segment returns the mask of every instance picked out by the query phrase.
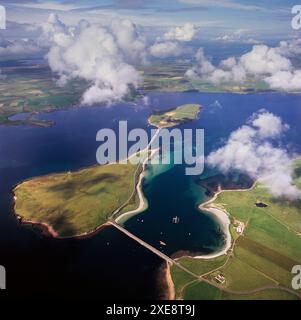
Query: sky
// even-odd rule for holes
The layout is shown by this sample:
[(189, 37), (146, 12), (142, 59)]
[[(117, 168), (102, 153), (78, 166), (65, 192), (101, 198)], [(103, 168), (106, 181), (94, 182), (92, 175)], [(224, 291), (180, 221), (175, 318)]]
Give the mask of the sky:
[(296, 0), (225, 0), (154, 0), (150, 1), (140, 0), (93, 0), (55, 1), (49, 0), (45, 1), (35, 0), (0, 0), (0, 4), (7, 8), (7, 18), (11, 23), (9, 32), (13, 32), (13, 26), (22, 23), (43, 23), (51, 12), (57, 13), (65, 24), (76, 24), (79, 20), (84, 19), (94, 23), (107, 24), (113, 17), (128, 18), (140, 26), (149, 27), (153, 30), (157, 28), (183, 24), (189, 22), (203, 29), (204, 38), (223, 36), (228, 33), (239, 32), (247, 33), (249, 37), (266, 38), (276, 38), (293, 37), (296, 32), (292, 30), (291, 25), (292, 14), (291, 13), (292, 7), (296, 4)]

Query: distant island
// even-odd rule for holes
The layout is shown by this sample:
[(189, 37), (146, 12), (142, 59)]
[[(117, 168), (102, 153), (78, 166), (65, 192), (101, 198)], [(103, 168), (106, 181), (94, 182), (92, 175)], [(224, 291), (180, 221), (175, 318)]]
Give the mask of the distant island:
[[(32, 125), (46, 127), (55, 124), (50, 121), (36, 119), (35, 115), (41, 112), (49, 112), (79, 105), (83, 93), (89, 84), (82, 80), (72, 80), (66, 86), (62, 87), (57, 86), (50, 69), (47, 65), (41, 64), (33, 64), (28, 66), (2, 67), (2, 72), (10, 76), (0, 83), (0, 125)], [(140, 71), (143, 73), (144, 77), (143, 83), (137, 92), (131, 97), (127, 97), (128, 102), (141, 98), (141, 91), (147, 93), (155, 91), (162, 92), (227, 92), (243, 94), (271, 91), (266, 83), (254, 79), (240, 85), (228, 83), (216, 85), (203, 80), (188, 80), (184, 75), (188, 67), (187, 63), (173, 61), (169, 62), (157, 62), (150, 66), (143, 66)], [(20, 119), (13, 116), (25, 113), (25, 118)]]
[(167, 111), (161, 112), (157, 112), (150, 116), (148, 120), (149, 123), (154, 126), (159, 128), (163, 128), (172, 127), (186, 122), (191, 121), (196, 119), (201, 109), (201, 105), (195, 104), (187, 104), (179, 106), (177, 108), (171, 109)]

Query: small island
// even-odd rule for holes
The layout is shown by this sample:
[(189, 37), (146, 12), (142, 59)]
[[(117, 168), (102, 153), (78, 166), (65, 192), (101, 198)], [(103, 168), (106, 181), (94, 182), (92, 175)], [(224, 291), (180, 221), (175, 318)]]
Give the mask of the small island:
[(15, 211), (20, 221), (26, 224), (36, 224), (46, 227), (49, 233), (55, 237), (71, 237), (75, 236), (86, 235), (95, 231), (109, 220), (114, 214), (120, 210), (126, 210), (127, 208), (138, 207), (139, 202), (136, 196), (136, 188), (143, 165), (121, 164), (114, 164), (91, 167), (74, 172), (59, 173), (35, 178), (25, 181), (15, 187), (14, 191)]
[(199, 113), (201, 109), (201, 105), (195, 104), (186, 104), (176, 108), (168, 110), (168, 111), (161, 112), (157, 112), (150, 116), (148, 120), (149, 123), (154, 126), (160, 128), (166, 128), (171, 127), (187, 122), (197, 119)]

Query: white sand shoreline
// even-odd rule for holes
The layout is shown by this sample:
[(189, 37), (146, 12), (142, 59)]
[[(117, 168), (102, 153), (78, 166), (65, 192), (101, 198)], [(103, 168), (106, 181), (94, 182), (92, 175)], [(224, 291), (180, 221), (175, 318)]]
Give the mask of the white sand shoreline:
[(204, 203), (199, 205), (199, 209), (213, 215), (218, 222), (220, 226), (226, 237), (226, 241), (225, 245), (222, 249), (217, 252), (211, 254), (198, 256), (194, 256), (193, 258), (198, 259), (207, 259), (207, 260), (216, 258), (227, 254), (227, 252), (231, 249), (232, 245), (232, 237), (230, 231), (231, 222), (229, 216), (228, 212), (219, 208), (215, 207), (213, 204), (221, 193), (228, 192), (244, 192), (252, 190), (255, 186), (257, 182), (255, 181), (253, 185), (249, 188), (245, 189), (232, 189), (226, 190), (220, 189), (215, 193), (213, 197)]
[[(145, 176), (146, 166), (148, 161), (156, 154), (158, 150), (150, 150), (151, 154), (148, 156), (146, 158), (143, 162), (142, 166), (142, 171), (139, 177), (138, 183), (137, 183), (136, 187), (136, 191), (139, 198), (139, 204), (138, 208), (135, 209), (124, 213), (117, 217), (115, 220), (116, 223), (120, 223), (124, 222), (128, 219), (138, 214), (147, 209), (148, 205), (147, 199), (145, 197), (143, 193), (142, 188), (143, 180)], [(159, 128), (154, 135), (146, 148), (142, 151), (141, 152), (147, 151), (150, 147), (157, 137), (161, 129)], [(114, 215), (116, 213), (113, 213), (113, 217)]]
[(126, 221), (126, 220), (147, 209), (148, 205), (147, 199), (145, 198), (142, 190), (142, 186), (143, 180), (145, 176), (145, 172), (146, 162), (148, 160), (148, 156), (147, 158), (143, 164), (143, 166), (141, 174), (140, 174), (138, 182), (136, 186), (136, 190), (139, 200), (139, 204), (138, 208), (134, 209), (135, 210), (128, 211), (122, 214), (115, 219), (115, 220), (117, 223), (121, 222), (121, 223)]
[[(211, 215), (216, 219), (222, 230), (225, 236), (225, 243), (224, 247), (220, 250), (211, 254), (195, 256), (184, 255), (185, 257), (189, 257), (197, 259), (203, 259), (207, 260), (216, 258), (221, 256), (226, 255), (232, 246), (232, 237), (230, 231), (231, 222), (229, 216), (227, 212), (219, 208), (210, 205), (215, 202), (215, 201), (220, 194), (224, 192), (241, 191), (245, 191), (252, 190), (256, 184), (254, 181), (253, 187), (247, 189), (225, 190), (220, 189), (216, 192), (212, 198), (205, 202), (199, 205), (199, 210), (206, 212)], [(138, 195), (139, 199), (139, 206), (135, 209), (124, 213), (117, 217), (115, 220), (116, 223), (123, 223), (128, 219), (138, 214), (147, 209), (148, 205), (147, 199), (145, 197), (142, 190), (143, 179), (145, 175), (146, 166), (149, 159), (151, 159), (158, 150), (151, 150), (151, 155), (146, 157), (143, 163), (143, 168), (136, 186), (136, 191)], [(153, 142), (157, 137), (161, 129), (159, 127), (148, 145), (142, 152), (149, 149)]]
[(173, 280), (172, 281), (171, 270), (170, 271), (171, 266), (170, 263), (166, 262), (165, 274), (165, 278), (168, 289), (167, 292), (168, 290), (167, 296), (167, 300), (175, 300), (175, 296), (176, 296), (175, 292), (175, 288)]
[(210, 214), (214, 216), (218, 223), (225, 236), (226, 243), (222, 249), (214, 253), (206, 255), (195, 256), (192, 258), (199, 259), (213, 259), (227, 254), (232, 245), (232, 237), (230, 232), (230, 228), (231, 222), (229, 217), (227, 213), (224, 211), (220, 209), (213, 207), (205, 207), (201, 205), (200, 204), (199, 209)]

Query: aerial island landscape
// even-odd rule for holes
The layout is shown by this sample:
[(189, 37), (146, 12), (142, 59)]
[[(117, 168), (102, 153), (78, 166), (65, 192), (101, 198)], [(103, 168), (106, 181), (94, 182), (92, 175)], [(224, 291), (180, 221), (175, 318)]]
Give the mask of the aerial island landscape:
[[(59, 173), (31, 179), (20, 184), (14, 189), (15, 211), (20, 221), (27, 224), (32, 223), (44, 225), (54, 237), (79, 236), (93, 232), (119, 213), (126, 213), (127, 208), (138, 206), (137, 187), (143, 165), (110, 163), (103, 166), (95, 166), (74, 172)], [(183, 105), (165, 112), (158, 113), (149, 117), (148, 122), (157, 128), (172, 127), (196, 119), (200, 110), (200, 105)], [(151, 157), (151, 153), (145, 153), (145, 158)]]
[[(0, 265), (6, 270), (7, 284), (7, 295), (11, 299), (55, 296), (60, 299), (135, 300), (301, 300), (301, 211), (301, 58), (300, 30), (292, 28), (292, 7), (285, 1), (268, 5), (256, 0), (252, 5), (242, 1), (188, 1), (158, 2), (99, 0), (67, 2), (66, 1), (4, 1), (7, 17), (5, 29), (0, 30)], [(116, 161), (98, 161), (100, 145), (106, 160), (113, 151)], [(187, 168), (198, 164), (203, 170), (196, 174), (187, 174)], [(167, 133), (169, 147), (163, 153), (163, 132)], [(197, 139), (195, 132), (204, 132), (203, 139)], [(119, 129), (126, 124), (127, 135)]]

